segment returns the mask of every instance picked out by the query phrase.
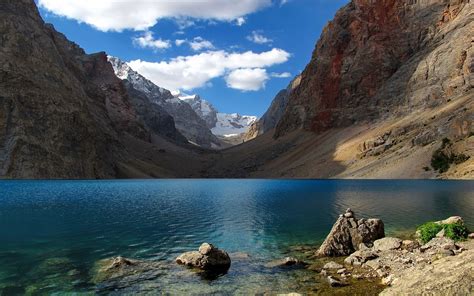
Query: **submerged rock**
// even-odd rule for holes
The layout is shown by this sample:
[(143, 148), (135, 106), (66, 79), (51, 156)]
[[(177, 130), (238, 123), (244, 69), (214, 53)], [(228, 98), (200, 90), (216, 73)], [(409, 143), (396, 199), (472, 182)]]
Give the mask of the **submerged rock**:
[(288, 267), (303, 267), (307, 265), (306, 263), (298, 259), (291, 257), (287, 257), (285, 258), (272, 261), (265, 265), (265, 266), (269, 268)]
[(226, 252), (215, 247), (212, 244), (204, 243), (200, 246), (199, 251), (195, 251), (187, 252), (182, 254), (176, 258), (176, 262), (179, 264), (197, 268), (208, 271), (225, 271), (229, 269), (231, 264), (231, 260), (229, 256)]
[(343, 266), (342, 265), (332, 261), (327, 263), (326, 263), (323, 268), (324, 269), (333, 269), (338, 270), (343, 268)]
[(320, 256), (347, 256), (359, 249), (360, 244), (371, 244), (376, 240), (384, 237), (384, 223), (379, 219), (357, 219), (351, 209), (348, 209), (345, 214), (341, 215), (334, 225), (331, 231), (315, 255)]
[(135, 260), (122, 257), (119, 256), (98, 261), (95, 265), (93, 272), (93, 282), (99, 284), (99, 290), (108, 290), (113, 289), (119, 286), (128, 286), (132, 283), (153, 279), (163, 274), (163, 273), (166, 268), (163, 263), (154, 261)]
[(327, 279), (329, 283), (331, 286), (332, 287), (343, 287), (349, 285), (339, 280), (332, 276), (328, 276)]

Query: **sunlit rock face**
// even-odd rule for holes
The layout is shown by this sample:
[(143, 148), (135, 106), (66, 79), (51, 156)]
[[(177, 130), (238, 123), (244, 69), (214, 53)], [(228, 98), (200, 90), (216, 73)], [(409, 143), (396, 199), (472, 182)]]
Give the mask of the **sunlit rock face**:
[(334, 20), (327, 25), (314, 51), (312, 59), (302, 74), (301, 83), (290, 96), (284, 116), (277, 126), (276, 137), (299, 128), (319, 132), (335, 127), (348, 126), (356, 123), (369, 121), (407, 113), (415, 110), (437, 106), (462, 93), (471, 92), (474, 84), (473, 71), (474, 51), (472, 47), (472, 33), (474, 29), (473, 3), (466, 0), (383, 0), (379, 1), (365, 0), (353, 0), (338, 12)]
[(281, 90), (276, 96), (273, 100), (269, 108), (263, 116), (257, 121), (251, 125), (245, 137), (246, 141), (253, 139), (269, 131), (273, 130), (281, 119), (285, 112), (288, 102), (290, 96), (294, 90), (298, 87), (301, 80), (301, 76), (297, 76), (297, 77), (293, 79), (286, 89)]

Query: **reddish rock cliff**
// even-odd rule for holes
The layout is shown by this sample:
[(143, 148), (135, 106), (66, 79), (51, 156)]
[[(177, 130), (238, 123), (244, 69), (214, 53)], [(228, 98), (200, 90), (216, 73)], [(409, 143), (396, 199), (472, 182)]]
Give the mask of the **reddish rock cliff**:
[(338, 12), (334, 20), (326, 26), (313, 54), (311, 61), (303, 73), (300, 86), (292, 93), (285, 114), (277, 126), (276, 137), (299, 128), (319, 132), (326, 130), (332, 127), (347, 126), (357, 123), (399, 115), (421, 108), (435, 107), (458, 94), (472, 92), (474, 51), (472, 44), (474, 40), (474, 19), (473, 4), (468, 0), (353, 0)]

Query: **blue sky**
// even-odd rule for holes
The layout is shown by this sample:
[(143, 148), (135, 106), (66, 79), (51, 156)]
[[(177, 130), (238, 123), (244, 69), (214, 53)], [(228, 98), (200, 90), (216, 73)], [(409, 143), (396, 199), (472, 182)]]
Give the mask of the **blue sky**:
[[(71, 40), (77, 43), (89, 53), (104, 51), (131, 64), (133, 68), (159, 85), (174, 90), (184, 85), (183, 92), (200, 94), (222, 112), (261, 116), (265, 112), (276, 93), (287, 86), (293, 77), (301, 72), (309, 61), (316, 42), (324, 26), (348, 0), (240, 0), (240, 7), (236, 7), (234, 0), (208, 0), (185, 2), (160, 0), (143, 2), (137, 5), (137, 1), (123, 1), (101, 0), (38, 0), (41, 13), (46, 22), (51, 23)], [(189, 75), (182, 79), (184, 71)]]

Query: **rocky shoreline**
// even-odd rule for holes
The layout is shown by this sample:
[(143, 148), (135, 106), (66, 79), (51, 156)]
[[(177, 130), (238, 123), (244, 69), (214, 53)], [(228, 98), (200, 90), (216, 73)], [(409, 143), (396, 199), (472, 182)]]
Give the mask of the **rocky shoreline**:
[[(428, 242), (423, 243), (419, 233), (414, 233), (411, 239), (402, 239), (394, 237), (385, 237), (383, 221), (376, 219), (357, 219), (352, 211), (349, 209), (339, 217), (323, 244), (317, 249), (313, 246), (300, 246), (291, 250), (288, 257), (268, 262), (260, 267), (271, 272), (309, 271), (311, 275), (297, 281), (304, 281), (306, 286), (313, 284), (313, 288), (304, 290), (304, 294), (347, 295), (359, 294), (370, 295), (468, 295), (473, 293), (474, 283), (474, 234), (467, 235), (464, 241), (455, 241), (447, 236), (444, 229)], [(192, 276), (197, 273), (204, 279), (212, 281), (227, 274), (235, 260), (241, 264), (251, 264), (253, 259), (248, 253), (230, 254), (205, 242), (197, 251), (186, 252), (176, 258), (174, 264), (117, 257), (103, 260), (96, 264), (93, 277), (98, 293), (141, 291), (131, 287), (141, 282), (149, 282), (160, 277), (178, 265), (185, 266), (184, 272)], [(445, 220), (436, 222), (440, 225), (465, 225), (461, 217), (451, 217)], [(147, 287), (149, 293), (155, 289), (160, 292), (160, 287)], [(274, 295), (270, 291), (262, 295)], [(289, 295), (301, 295), (296, 292)]]

